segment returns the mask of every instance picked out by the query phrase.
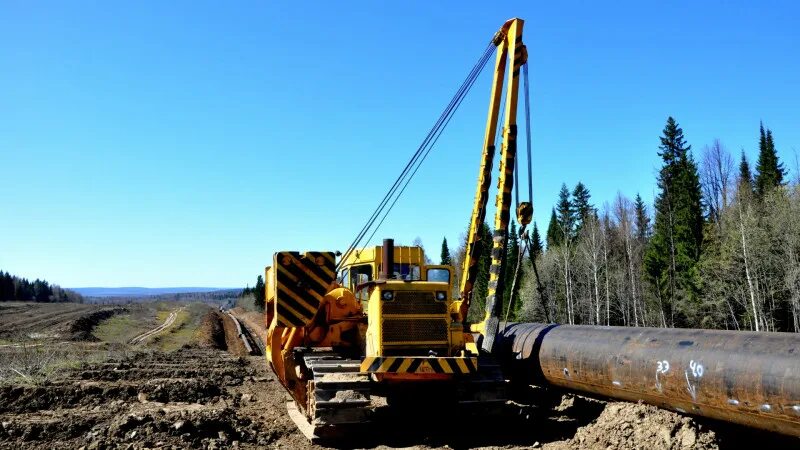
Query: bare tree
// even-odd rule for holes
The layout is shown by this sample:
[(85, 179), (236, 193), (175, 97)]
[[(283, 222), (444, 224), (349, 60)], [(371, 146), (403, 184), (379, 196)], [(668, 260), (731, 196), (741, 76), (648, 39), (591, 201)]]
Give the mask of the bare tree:
[(589, 279), (587, 285), (592, 287), (589, 291), (589, 295), (591, 299), (590, 304), (594, 306), (594, 319), (593, 323), (600, 324), (600, 306), (599, 283), (599, 273), (601, 269), (602, 245), (601, 227), (598, 218), (593, 213), (584, 219), (579, 238), (578, 249), (584, 258), (588, 271)]
[(620, 193), (618, 193), (615, 201), (614, 210), (622, 242), (628, 274), (628, 281), (630, 289), (630, 298), (628, 303), (632, 309), (634, 326), (639, 326), (640, 315), (638, 305), (637, 287), (636, 284), (638, 271), (635, 268), (637, 256), (634, 249), (635, 241), (633, 234), (633, 209), (632, 202)]
[(731, 183), (733, 179), (734, 171), (734, 164), (733, 159), (721, 143), (719, 139), (715, 139), (711, 146), (706, 146), (703, 148), (701, 177), (703, 192), (707, 205), (710, 218), (719, 226), (721, 222), (721, 213), (723, 209), (727, 207), (729, 200)]
[(751, 274), (748, 256), (747, 241), (745, 230), (745, 217), (741, 199), (737, 203), (737, 209), (739, 216), (739, 228), (742, 253), (744, 267), (753, 314), (753, 319), (755, 331), (759, 331), (759, 316), (754, 287)]

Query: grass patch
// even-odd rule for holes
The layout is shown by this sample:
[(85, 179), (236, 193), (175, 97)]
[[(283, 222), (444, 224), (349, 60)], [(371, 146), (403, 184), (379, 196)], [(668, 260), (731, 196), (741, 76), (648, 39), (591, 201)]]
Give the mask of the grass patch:
[(128, 306), (128, 313), (117, 315), (103, 321), (96, 326), (93, 332), (94, 336), (102, 341), (114, 344), (121, 344), (129, 342), (132, 338), (157, 326), (159, 323), (156, 318), (157, 310), (154, 305), (144, 304)]
[[(210, 309), (208, 305), (197, 303), (193, 303), (186, 306), (178, 312), (176, 319), (172, 326), (163, 332), (152, 338), (150, 344), (163, 351), (170, 352), (185, 347), (196, 345), (200, 339), (199, 333), (203, 318)], [(161, 322), (166, 319), (171, 311), (166, 311)]]
[(252, 294), (247, 294), (241, 297), (238, 297), (235, 303), (235, 307), (238, 307), (248, 311), (258, 311), (255, 305), (255, 296)]
[(39, 384), (49, 379), (56, 378), (66, 372), (80, 369), (86, 364), (104, 361), (115, 356), (114, 350), (104, 345), (82, 342), (63, 342), (55, 344), (33, 344), (23, 342), (12, 347), (4, 348), (0, 357), (0, 384)]
[(93, 335), (102, 341), (112, 343), (126, 343), (139, 334), (151, 328), (151, 324), (146, 320), (142, 320), (141, 313), (133, 313), (114, 316), (100, 323), (94, 330)]
[(134, 304), (128, 306), (129, 313), (117, 315), (102, 322), (96, 326), (93, 335), (102, 341), (117, 344), (128, 343), (131, 339), (164, 323), (170, 313), (182, 305), (166, 302)]

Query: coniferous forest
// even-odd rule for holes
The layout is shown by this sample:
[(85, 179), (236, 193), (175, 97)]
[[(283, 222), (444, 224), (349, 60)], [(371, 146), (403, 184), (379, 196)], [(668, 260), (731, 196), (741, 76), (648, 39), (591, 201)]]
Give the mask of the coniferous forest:
[[(670, 116), (661, 134), (658, 149), (660, 165), (655, 182), (657, 194), (653, 205), (647, 205), (637, 193), (632, 199), (620, 193), (613, 199), (592, 199), (590, 187), (579, 182), (573, 187), (562, 184), (556, 206), (544, 216), (550, 218), (542, 236), (536, 222), (529, 228), (530, 251), (526, 253), (515, 290), (515, 301), (507, 316), (512, 320), (605, 325), (711, 328), (743, 330), (800, 332), (800, 187), (797, 180), (788, 180), (788, 171), (778, 157), (772, 131), (762, 123), (759, 129), (759, 147), (757, 161), (749, 162), (743, 151), (732, 154), (718, 139), (698, 152), (687, 142), (679, 124)], [(510, 302), (513, 274), (523, 245), (514, 228), (510, 230), (507, 254), (505, 305)], [(480, 319), (488, 280), (489, 255), (485, 251), (475, 289), (470, 318)], [(459, 269), (464, 253), (463, 244), (452, 252), (453, 264)], [(487, 224), (482, 229), (483, 242), (491, 243), (491, 230)], [(442, 243), (442, 258), (452, 258), (446, 242)]]
[(55, 284), (51, 284), (44, 280), (37, 279), (32, 282), (24, 278), (18, 277), (6, 272), (0, 271), (0, 301), (24, 301), (47, 302), (76, 302), (80, 303), (84, 302), (83, 296), (76, 292), (71, 290), (62, 288)]

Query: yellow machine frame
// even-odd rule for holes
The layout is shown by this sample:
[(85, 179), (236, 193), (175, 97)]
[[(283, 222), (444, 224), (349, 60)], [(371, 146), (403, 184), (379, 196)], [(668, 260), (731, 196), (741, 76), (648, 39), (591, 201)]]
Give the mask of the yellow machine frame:
[[(465, 319), (472, 299), (472, 293), (478, 270), (478, 255), (481, 236), (480, 229), (485, 220), (486, 208), (495, 152), (494, 140), (496, 135), (506, 71), (510, 72), (506, 83), (505, 122), (502, 133), (497, 196), (488, 290), (486, 301), (485, 320), (472, 329), (484, 335), (483, 349), (490, 351), (499, 326), (499, 317), (504, 286), (503, 271), (505, 264), (506, 247), (511, 205), (511, 193), (514, 181), (514, 172), (517, 150), (517, 110), (520, 67), (527, 61), (527, 51), (522, 42), (524, 20), (516, 18), (507, 21), (494, 37), (493, 41), (497, 47), (495, 67), (481, 161), (475, 198), (468, 236), (466, 255), (460, 289), (462, 302), (459, 306), (459, 315)], [(521, 225), (529, 223), (532, 211), (525, 211), (520, 216)], [(507, 68), (509, 50), (513, 48), (513, 63)]]

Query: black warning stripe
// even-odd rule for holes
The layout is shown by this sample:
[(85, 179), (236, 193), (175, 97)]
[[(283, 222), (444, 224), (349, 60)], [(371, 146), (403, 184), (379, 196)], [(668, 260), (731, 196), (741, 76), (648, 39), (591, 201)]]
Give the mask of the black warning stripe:
[(425, 357), (367, 357), (362, 361), (361, 368), (362, 372), (379, 373), (420, 373), (420, 368), (425, 364), (429, 365), (433, 373), (442, 374), (466, 374), (476, 372), (476, 358), (450, 357), (435, 358)]
[(315, 271), (322, 280), (329, 280), (328, 283), (335, 278), (335, 267), (333, 252), (306, 252), (305, 259), (310, 261), (304, 262), (308, 267), (318, 269), (318, 271)]
[(309, 252), (302, 256), (297, 252), (277, 252), (274, 257), (274, 267), (276, 275), (276, 310), (279, 322), (284, 326), (299, 327), (308, 325), (316, 314), (334, 276), (334, 255), (330, 252)]
[(332, 268), (335, 267), (335, 253), (333, 252), (318, 252), (328, 260), (328, 263)]
[(326, 290), (317, 282), (309, 277), (307, 273), (300, 267), (294, 265), (290, 266), (284, 266), (279, 268), (278, 287), (283, 287), (292, 294), (298, 297), (316, 310), (325, 294)]
[(299, 280), (306, 284), (305, 288), (312, 290), (318, 294), (320, 298), (326, 294), (332, 278), (325, 275), (312, 259), (301, 257), (297, 254), (291, 255), (291, 265), (283, 266)]
[(382, 363), (383, 362), (383, 358), (377, 357), (372, 360), (372, 362), (366, 371), (372, 372), (376, 372)]
[(474, 363), (472, 358), (464, 358), (463, 361), (464, 361), (467, 368), (470, 373), (478, 371)]
[(305, 317), (299, 317), (294, 313), (287, 309), (283, 302), (277, 302), (277, 308), (278, 320), (283, 326), (290, 327), (302, 327), (306, 325)]
[(298, 297), (312, 307), (316, 309), (324, 296), (325, 290), (312, 280), (297, 266), (289, 265), (291, 266), (282, 266), (276, 267), (277, 271), (276, 276), (276, 289), (288, 292), (278, 296), (278, 300), (282, 300), (286, 295), (293, 295)]
[(444, 371), (442, 367), (437, 358), (430, 358), (429, 357), (428, 362), (433, 369), (435, 373), (444, 373)]
[(388, 373), (397, 372), (400, 367), (404, 361), (404, 359), (402, 358), (396, 358), (390, 365), (387, 370)]
[(296, 311), (299, 316), (304, 318), (307, 317), (312, 317), (318, 309), (320, 303), (311, 303), (306, 299), (300, 297), (295, 293), (287, 290), (285, 285), (280, 285), (278, 288), (281, 294), (279, 298), (279, 303), (286, 306), (290, 309)]

